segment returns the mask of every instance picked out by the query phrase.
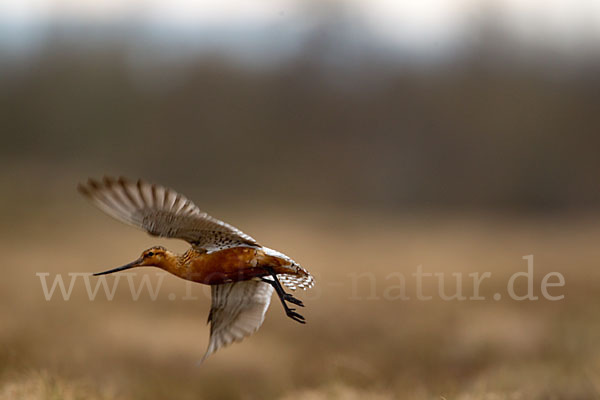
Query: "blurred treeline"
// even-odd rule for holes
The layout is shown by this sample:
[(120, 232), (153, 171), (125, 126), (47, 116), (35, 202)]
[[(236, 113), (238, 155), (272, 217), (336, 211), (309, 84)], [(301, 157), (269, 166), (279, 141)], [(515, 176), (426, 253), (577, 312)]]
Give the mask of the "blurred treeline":
[(153, 57), (151, 50), (137, 54), (123, 41), (87, 44), (50, 36), (35, 54), (20, 59), (2, 58), (0, 78), (0, 153), (4, 167), (36, 162), (51, 170), (54, 165), (71, 166), (85, 175), (86, 169), (139, 175), (168, 182), (172, 187), (193, 186), (225, 195), (251, 199), (322, 201), (327, 203), (386, 208), (432, 207), (559, 211), (595, 208), (600, 204), (600, 60), (591, 54), (568, 55), (525, 48), (503, 40), (501, 35), (486, 34), (451, 58), (430, 63), (413, 61), (362, 46), (345, 55), (339, 41), (323, 30), (315, 32), (292, 57), (264, 66), (248, 66), (217, 53), (194, 53), (181, 58)]

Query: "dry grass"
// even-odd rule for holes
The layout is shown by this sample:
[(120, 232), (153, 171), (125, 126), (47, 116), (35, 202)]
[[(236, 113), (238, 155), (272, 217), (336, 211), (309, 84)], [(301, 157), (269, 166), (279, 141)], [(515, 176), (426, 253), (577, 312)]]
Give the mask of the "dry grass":
[[(0, 283), (0, 399), (195, 399), (202, 398), (363, 399), (579, 399), (600, 397), (600, 319), (597, 312), (600, 250), (595, 243), (600, 233), (600, 219), (522, 220), (486, 217), (437, 217), (385, 218), (369, 215), (347, 217), (347, 213), (314, 213), (294, 216), (270, 211), (265, 221), (254, 212), (229, 219), (247, 229), (262, 242), (288, 253), (316, 274), (318, 286), (313, 293), (299, 294), (306, 302), (306, 327), (287, 320), (275, 302), (258, 334), (211, 357), (202, 367), (195, 366), (207, 345), (208, 329), (205, 323), (209, 303), (201, 287), (194, 288), (198, 301), (181, 301), (187, 287), (176, 278), (166, 277), (157, 301), (132, 300), (124, 280), (112, 302), (102, 296), (89, 302), (82, 283), (76, 285), (70, 302), (57, 297), (45, 302), (37, 272), (65, 273), (77, 271), (91, 272), (125, 263), (157, 241), (117, 223), (82, 205), (70, 221), (47, 215), (20, 225), (16, 234), (4, 234), (0, 243), (4, 271)], [(509, 274), (526, 269), (521, 256), (534, 253), (537, 289), (544, 273), (557, 270), (565, 275), (565, 300), (528, 302), (503, 301), (410, 301), (367, 300), (370, 288), (365, 278), (353, 293), (351, 273), (373, 272), (378, 297), (392, 282), (385, 277), (393, 271), (410, 276), (418, 264), (433, 272), (492, 272), (493, 276), (481, 289), (484, 296), (503, 291)], [(159, 241), (177, 249), (184, 248), (182, 243)], [(176, 293), (177, 300), (169, 301), (167, 294)], [(409, 282), (407, 292), (414, 295), (414, 289)], [(142, 273), (155, 277), (152, 269)]]

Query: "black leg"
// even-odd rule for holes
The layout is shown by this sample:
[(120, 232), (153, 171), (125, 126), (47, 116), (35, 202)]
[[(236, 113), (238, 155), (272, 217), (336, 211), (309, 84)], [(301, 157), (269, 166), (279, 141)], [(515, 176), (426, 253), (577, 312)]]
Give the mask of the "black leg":
[(270, 270), (272, 279), (273, 280), (262, 278), (262, 281), (269, 283), (273, 286), (282, 304), (287, 316), (296, 321), (300, 323), (305, 323), (303, 316), (295, 312), (295, 309), (287, 307), (286, 301), (288, 301), (301, 306), (304, 306), (302, 302), (294, 297), (290, 294), (286, 293), (278, 280), (274, 271)]
[(284, 300), (297, 305), (304, 307), (304, 305), (302, 301), (296, 298), (291, 294), (286, 292), (281, 284), (278, 280), (274, 271), (270, 268), (265, 268), (272, 276), (273, 280), (268, 280), (263, 278), (262, 280), (271, 284), (276, 290), (279, 296)]

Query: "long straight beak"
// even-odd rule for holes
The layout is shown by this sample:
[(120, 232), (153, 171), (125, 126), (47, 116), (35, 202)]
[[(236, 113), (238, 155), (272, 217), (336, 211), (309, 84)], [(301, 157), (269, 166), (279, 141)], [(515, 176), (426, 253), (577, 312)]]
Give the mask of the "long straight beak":
[(142, 261), (141, 257), (140, 259), (134, 261), (130, 263), (120, 267), (105, 271), (104, 272), (94, 273), (93, 276), (105, 275), (129, 269), (136, 267), (140, 265)]

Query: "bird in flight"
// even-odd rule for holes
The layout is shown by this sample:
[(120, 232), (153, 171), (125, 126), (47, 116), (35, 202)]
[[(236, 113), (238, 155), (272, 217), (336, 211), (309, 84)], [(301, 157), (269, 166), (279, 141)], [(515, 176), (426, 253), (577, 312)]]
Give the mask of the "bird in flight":
[(177, 255), (161, 246), (154, 246), (144, 251), (138, 259), (121, 267), (94, 274), (103, 275), (144, 266), (158, 267), (181, 278), (211, 286), (211, 307), (208, 318), (210, 325), (210, 338), (208, 348), (202, 361), (220, 348), (242, 339), (252, 334), (262, 325), (273, 291), (275, 291), (287, 316), (304, 325), (305, 319), (286, 303), (290, 303), (303, 307), (303, 302), (284, 290), (284, 286), (293, 290), (300, 288), (305, 290), (314, 286), (314, 280), (308, 271), (284, 254), (258, 244), (256, 240), (236, 228), (205, 213), (184, 196), (168, 188), (140, 180), (133, 182), (120, 178), (103, 177), (102, 181), (91, 180), (78, 186), (78, 190), (104, 212), (121, 221), (145, 230), (152, 236), (183, 239), (192, 245), (184, 254)]

